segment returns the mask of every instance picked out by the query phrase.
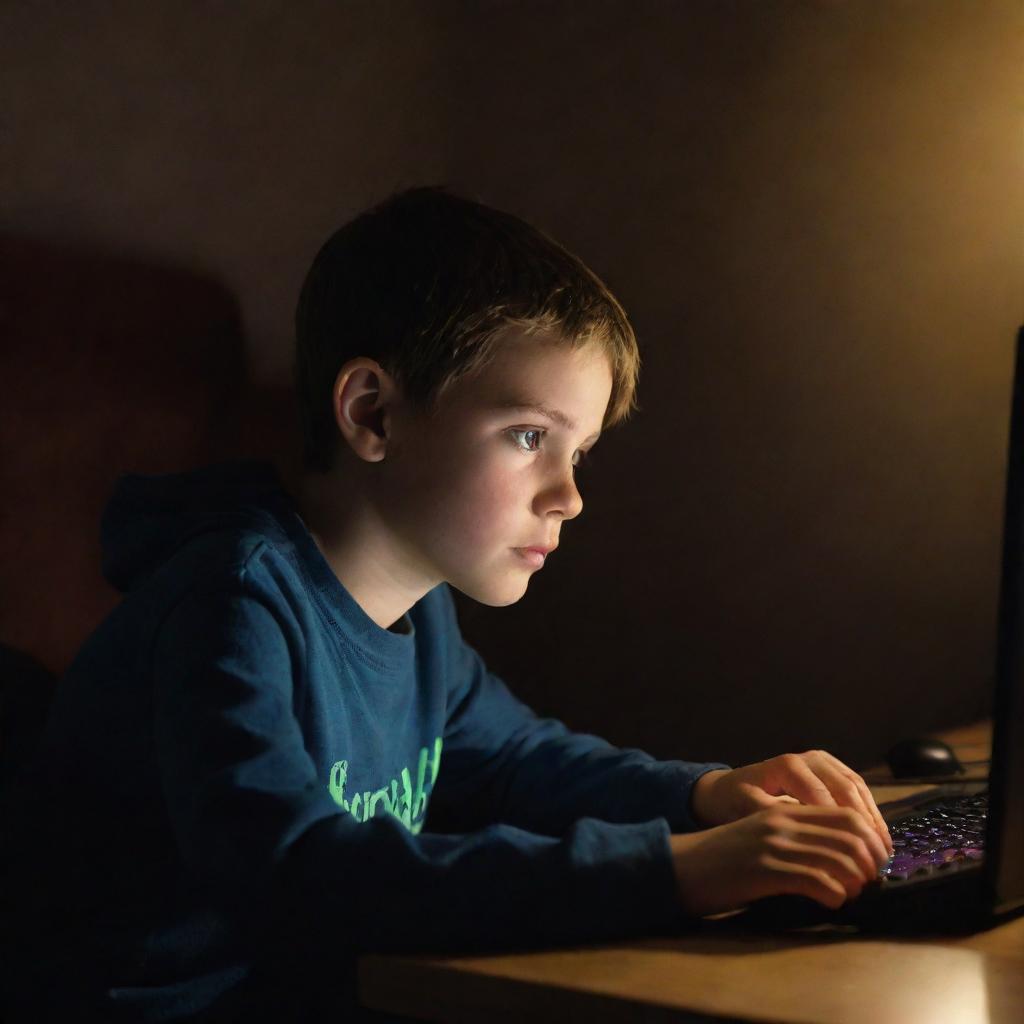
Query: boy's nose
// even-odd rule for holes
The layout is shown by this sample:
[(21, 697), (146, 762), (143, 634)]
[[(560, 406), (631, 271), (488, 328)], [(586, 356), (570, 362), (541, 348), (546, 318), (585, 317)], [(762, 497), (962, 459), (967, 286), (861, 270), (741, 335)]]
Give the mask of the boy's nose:
[(582, 498), (571, 474), (549, 487), (539, 496), (538, 500), (542, 505), (542, 511), (548, 514), (555, 512), (560, 513), (563, 519), (571, 519), (579, 515), (583, 506)]

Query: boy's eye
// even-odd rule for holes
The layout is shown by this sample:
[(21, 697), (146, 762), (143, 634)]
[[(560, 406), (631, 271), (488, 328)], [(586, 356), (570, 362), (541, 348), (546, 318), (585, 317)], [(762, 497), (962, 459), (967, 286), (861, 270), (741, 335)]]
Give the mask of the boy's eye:
[[(537, 429), (513, 429), (508, 432), (514, 437), (523, 436), (525, 444), (517, 440), (516, 445), (522, 450), (532, 452), (539, 451), (541, 442), (548, 431)], [(573, 468), (579, 468), (588, 457), (588, 453), (582, 450), (578, 450), (573, 455), (572, 464)], [(528, 439), (536, 439), (532, 442)]]
[(516, 442), (519, 447), (527, 451), (538, 451), (545, 431), (534, 429), (514, 429), (509, 432), (513, 437), (520, 436), (527, 438), (533, 437), (536, 438), (536, 444), (531, 444), (528, 440), (525, 445)]

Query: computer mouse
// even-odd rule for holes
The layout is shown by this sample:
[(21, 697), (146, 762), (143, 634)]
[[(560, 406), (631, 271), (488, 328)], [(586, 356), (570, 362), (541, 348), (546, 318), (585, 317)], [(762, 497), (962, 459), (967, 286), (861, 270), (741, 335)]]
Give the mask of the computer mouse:
[(966, 771), (949, 744), (938, 739), (926, 737), (917, 737), (898, 742), (887, 751), (886, 760), (894, 778), (930, 777), (957, 774)]

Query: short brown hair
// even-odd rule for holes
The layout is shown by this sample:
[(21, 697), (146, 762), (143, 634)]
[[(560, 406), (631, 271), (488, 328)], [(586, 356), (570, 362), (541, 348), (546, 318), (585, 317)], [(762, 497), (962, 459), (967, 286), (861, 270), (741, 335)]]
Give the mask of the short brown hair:
[(492, 353), (499, 329), (511, 324), (531, 333), (544, 330), (574, 348), (596, 342), (610, 358), (613, 382), (604, 429), (625, 419), (637, 406), (635, 397), (640, 361), (635, 335), (623, 308), (599, 278), (584, 263), (544, 233), (515, 216), (452, 193), (446, 186), (421, 186), (397, 193), (339, 228), (320, 249), (304, 281), (296, 311), (296, 354), (294, 370), (306, 470), (325, 472), (332, 467), (338, 439), (331, 402), (334, 383), (343, 363), (360, 355), (375, 359), (395, 380), (413, 406), (429, 414), (453, 383), (483, 366)]

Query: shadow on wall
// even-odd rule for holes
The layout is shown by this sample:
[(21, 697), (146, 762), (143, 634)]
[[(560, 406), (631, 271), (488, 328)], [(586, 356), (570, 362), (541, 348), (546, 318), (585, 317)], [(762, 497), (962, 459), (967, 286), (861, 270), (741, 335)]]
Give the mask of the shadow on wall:
[(4, 413), (0, 421), (0, 494), (0, 645), (33, 659), (56, 676), (62, 674), (89, 633), (119, 601), (119, 595), (100, 575), (99, 519), (116, 479), (125, 472), (167, 473), (233, 457), (269, 457), (280, 466), (289, 464), (294, 429), (290, 388), (257, 390), (249, 383), (237, 300), (225, 287), (194, 272), (88, 248), (9, 236), (0, 239), (0, 378), (3, 382)]

